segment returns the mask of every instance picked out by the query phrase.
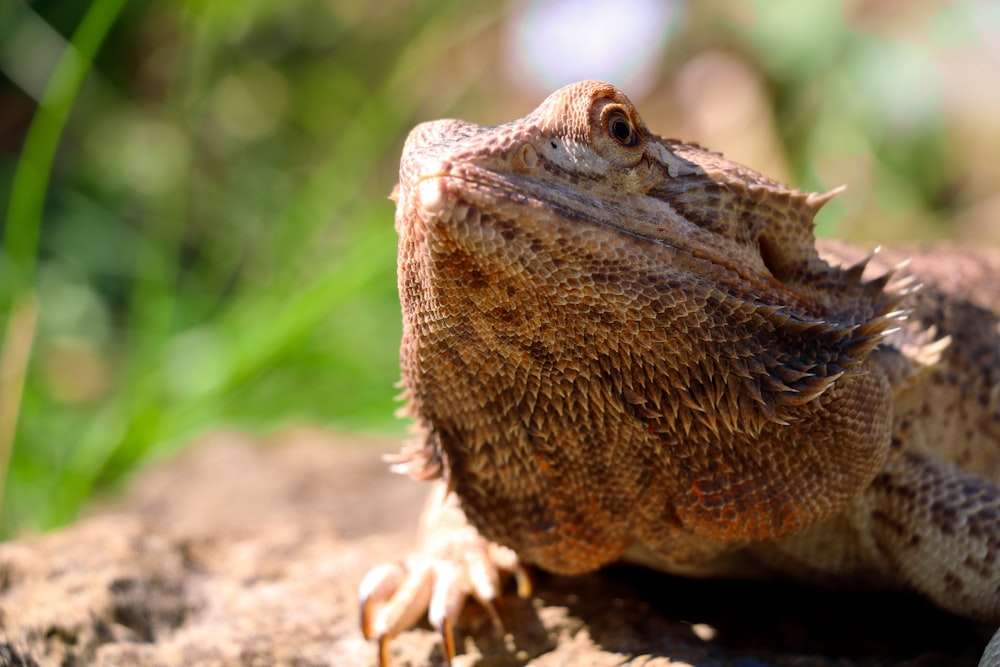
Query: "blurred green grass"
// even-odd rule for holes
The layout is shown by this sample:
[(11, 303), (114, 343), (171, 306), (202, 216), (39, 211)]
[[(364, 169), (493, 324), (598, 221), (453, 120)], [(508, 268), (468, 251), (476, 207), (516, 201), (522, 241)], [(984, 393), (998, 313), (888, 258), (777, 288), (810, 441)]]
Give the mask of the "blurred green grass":
[[(0, 322), (10, 354), (13, 303), (33, 294), (39, 313), (21, 397), (0, 390), (0, 404), (17, 407), (17, 428), (6, 477), (0, 535), (47, 528), (70, 521), (96, 492), (115, 487), (140, 465), (176, 450), (204, 430), (228, 426), (269, 432), (290, 423), (311, 422), (339, 429), (401, 433), (405, 425), (393, 419), (399, 328), (390, 188), (407, 129), (420, 121), (452, 114), (487, 125), (522, 115), (542, 98), (507, 74), (502, 43), (511, 7), (493, 3), (318, 0), (176, 1), (15, 2), (0, 7), (0, 211), (5, 211)], [(662, 57), (660, 82), (641, 105), (650, 126), (669, 134), (710, 132), (693, 138), (761, 168), (775, 158), (779, 175), (805, 188), (826, 189), (858, 170), (874, 187), (825, 211), (820, 230), (829, 235), (839, 219), (860, 238), (922, 238), (954, 234), (949, 221), (1000, 192), (996, 179), (971, 178), (1000, 133), (956, 140), (969, 117), (945, 113), (939, 99), (916, 96), (928, 52), (884, 32), (889, 22), (872, 3), (677, 2), (681, 25)], [(735, 71), (767, 113), (733, 134), (770, 137), (757, 158), (699, 120), (712, 114), (680, 99), (695, 71), (711, 77)], [(966, 3), (915, 3), (936, 22), (933, 44), (964, 39), (983, 18)], [(78, 92), (50, 76), (69, 39), (83, 59), (66, 61), (80, 74)], [(80, 32), (88, 17), (105, 18), (109, 31)], [(14, 177), (35, 161), (42, 167), (33, 180)], [(89, 38), (97, 58), (83, 77)], [(70, 112), (60, 135), (60, 112)], [(24, 141), (38, 131), (46, 141)], [(877, 230), (863, 224), (878, 215)]]

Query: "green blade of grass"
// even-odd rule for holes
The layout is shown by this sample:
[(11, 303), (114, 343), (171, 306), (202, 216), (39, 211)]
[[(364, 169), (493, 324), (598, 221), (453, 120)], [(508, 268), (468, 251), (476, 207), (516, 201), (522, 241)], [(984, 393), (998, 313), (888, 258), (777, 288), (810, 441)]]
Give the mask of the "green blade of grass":
[(5, 226), (4, 245), (7, 263), (3, 284), (4, 307), (0, 312), (7, 312), (14, 295), (29, 288), (34, 279), (40, 229), (46, 194), (57, 149), (70, 113), (97, 51), (124, 5), (126, 0), (95, 0), (85, 16), (59, 61), (28, 131), (15, 173)]
[(2, 389), (3, 418), (5, 422), (0, 440), (0, 500), (4, 495), (9, 463), (16, 435), (18, 413), (35, 330), (37, 307), (33, 294), (40, 231), (45, 201), (53, 165), (63, 131), (95, 55), (125, 4), (125, 0), (95, 0), (61, 56), (28, 131), (14, 177), (4, 232), (4, 263), (0, 267), (0, 317), (9, 317), (8, 330), (0, 356), (0, 377), (5, 379)]

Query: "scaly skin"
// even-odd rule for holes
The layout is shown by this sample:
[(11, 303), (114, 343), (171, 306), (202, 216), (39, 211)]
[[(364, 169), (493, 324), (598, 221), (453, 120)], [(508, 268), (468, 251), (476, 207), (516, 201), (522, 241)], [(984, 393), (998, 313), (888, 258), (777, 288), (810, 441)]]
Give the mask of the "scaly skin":
[[(487, 602), (495, 599), (498, 572), (529, 564), (558, 573), (583, 573), (624, 557), (675, 573), (794, 577), (802, 580), (870, 582), (913, 588), (951, 612), (1000, 623), (1000, 290), (1000, 255), (969, 251), (864, 254), (838, 244), (815, 244), (812, 216), (832, 196), (799, 193), (703, 148), (651, 135), (627, 97), (608, 83), (583, 82), (561, 89), (525, 118), (490, 129), (451, 119), (418, 125), (406, 142), (396, 191), (400, 295), (403, 313), (402, 376), (417, 436), (397, 459), (397, 469), (419, 478), (443, 477), (419, 551), (401, 566), (376, 568), (362, 586), (365, 634), (386, 643), (428, 609), (451, 654), (450, 627), (469, 592)], [(893, 266), (912, 256), (912, 264), (902, 271), (924, 286), (914, 291), (893, 277)], [(981, 664), (997, 665), (998, 632)]]

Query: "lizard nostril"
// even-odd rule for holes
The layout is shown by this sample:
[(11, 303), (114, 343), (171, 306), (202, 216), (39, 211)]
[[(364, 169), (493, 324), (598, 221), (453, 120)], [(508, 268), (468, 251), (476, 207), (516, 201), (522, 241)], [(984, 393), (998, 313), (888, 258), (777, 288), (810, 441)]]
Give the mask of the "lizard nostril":
[(531, 144), (525, 143), (516, 154), (513, 163), (514, 168), (520, 171), (530, 171), (534, 169), (538, 162), (538, 153)]

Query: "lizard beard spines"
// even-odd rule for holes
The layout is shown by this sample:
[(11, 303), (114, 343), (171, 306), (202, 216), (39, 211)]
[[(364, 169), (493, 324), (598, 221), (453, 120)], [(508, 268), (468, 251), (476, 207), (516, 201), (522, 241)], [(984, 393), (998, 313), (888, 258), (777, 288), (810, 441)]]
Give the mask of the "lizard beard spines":
[(863, 359), (877, 347), (881, 341), (897, 330), (901, 323), (909, 317), (910, 310), (902, 305), (919, 287), (910, 275), (899, 275), (906, 266), (901, 264), (869, 280), (864, 280), (863, 276), (870, 261), (878, 254), (877, 250), (847, 268), (830, 267), (816, 279), (812, 291), (836, 295), (836, 300), (829, 304), (832, 316), (852, 318), (859, 322), (856, 329), (842, 349), (843, 353), (854, 359)]
[[(736, 374), (747, 379), (748, 390), (768, 420), (785, 426), (800, 417), (802, 408), (822, 395), (845, 375), (857, 373), (868, 356), (891, 331), (893, 326), (903, 314), (899, 311), (889, 311), (862, 322), (842, 322), (805, 318), (780, 307), (762, 306), (757, 311), (768, 323), (764, 329), (772, 331), (765, 340), (758, 341), (760, 348), (756, 355), (741, 359), (737, 364)], [(883, 306), (887, 307), (896, 303), (894, 298), (884, 300)]]
[[(398, 453), (383, 455), (383, 460), (389, 464), (392, 471), (421, 481), (436, 479), (442, 476), (446, 468), (443, 451), (436, 433), (433, 429), (418, 422), (410, 426), (411, 438), (406, 441)], [(405, 406), (397, 411), (397, 416), (409, 416), (418, 417), (412, 403), (408, 402)], [(404, 392), (402, 398), (409, 399), (408, 392)]]

